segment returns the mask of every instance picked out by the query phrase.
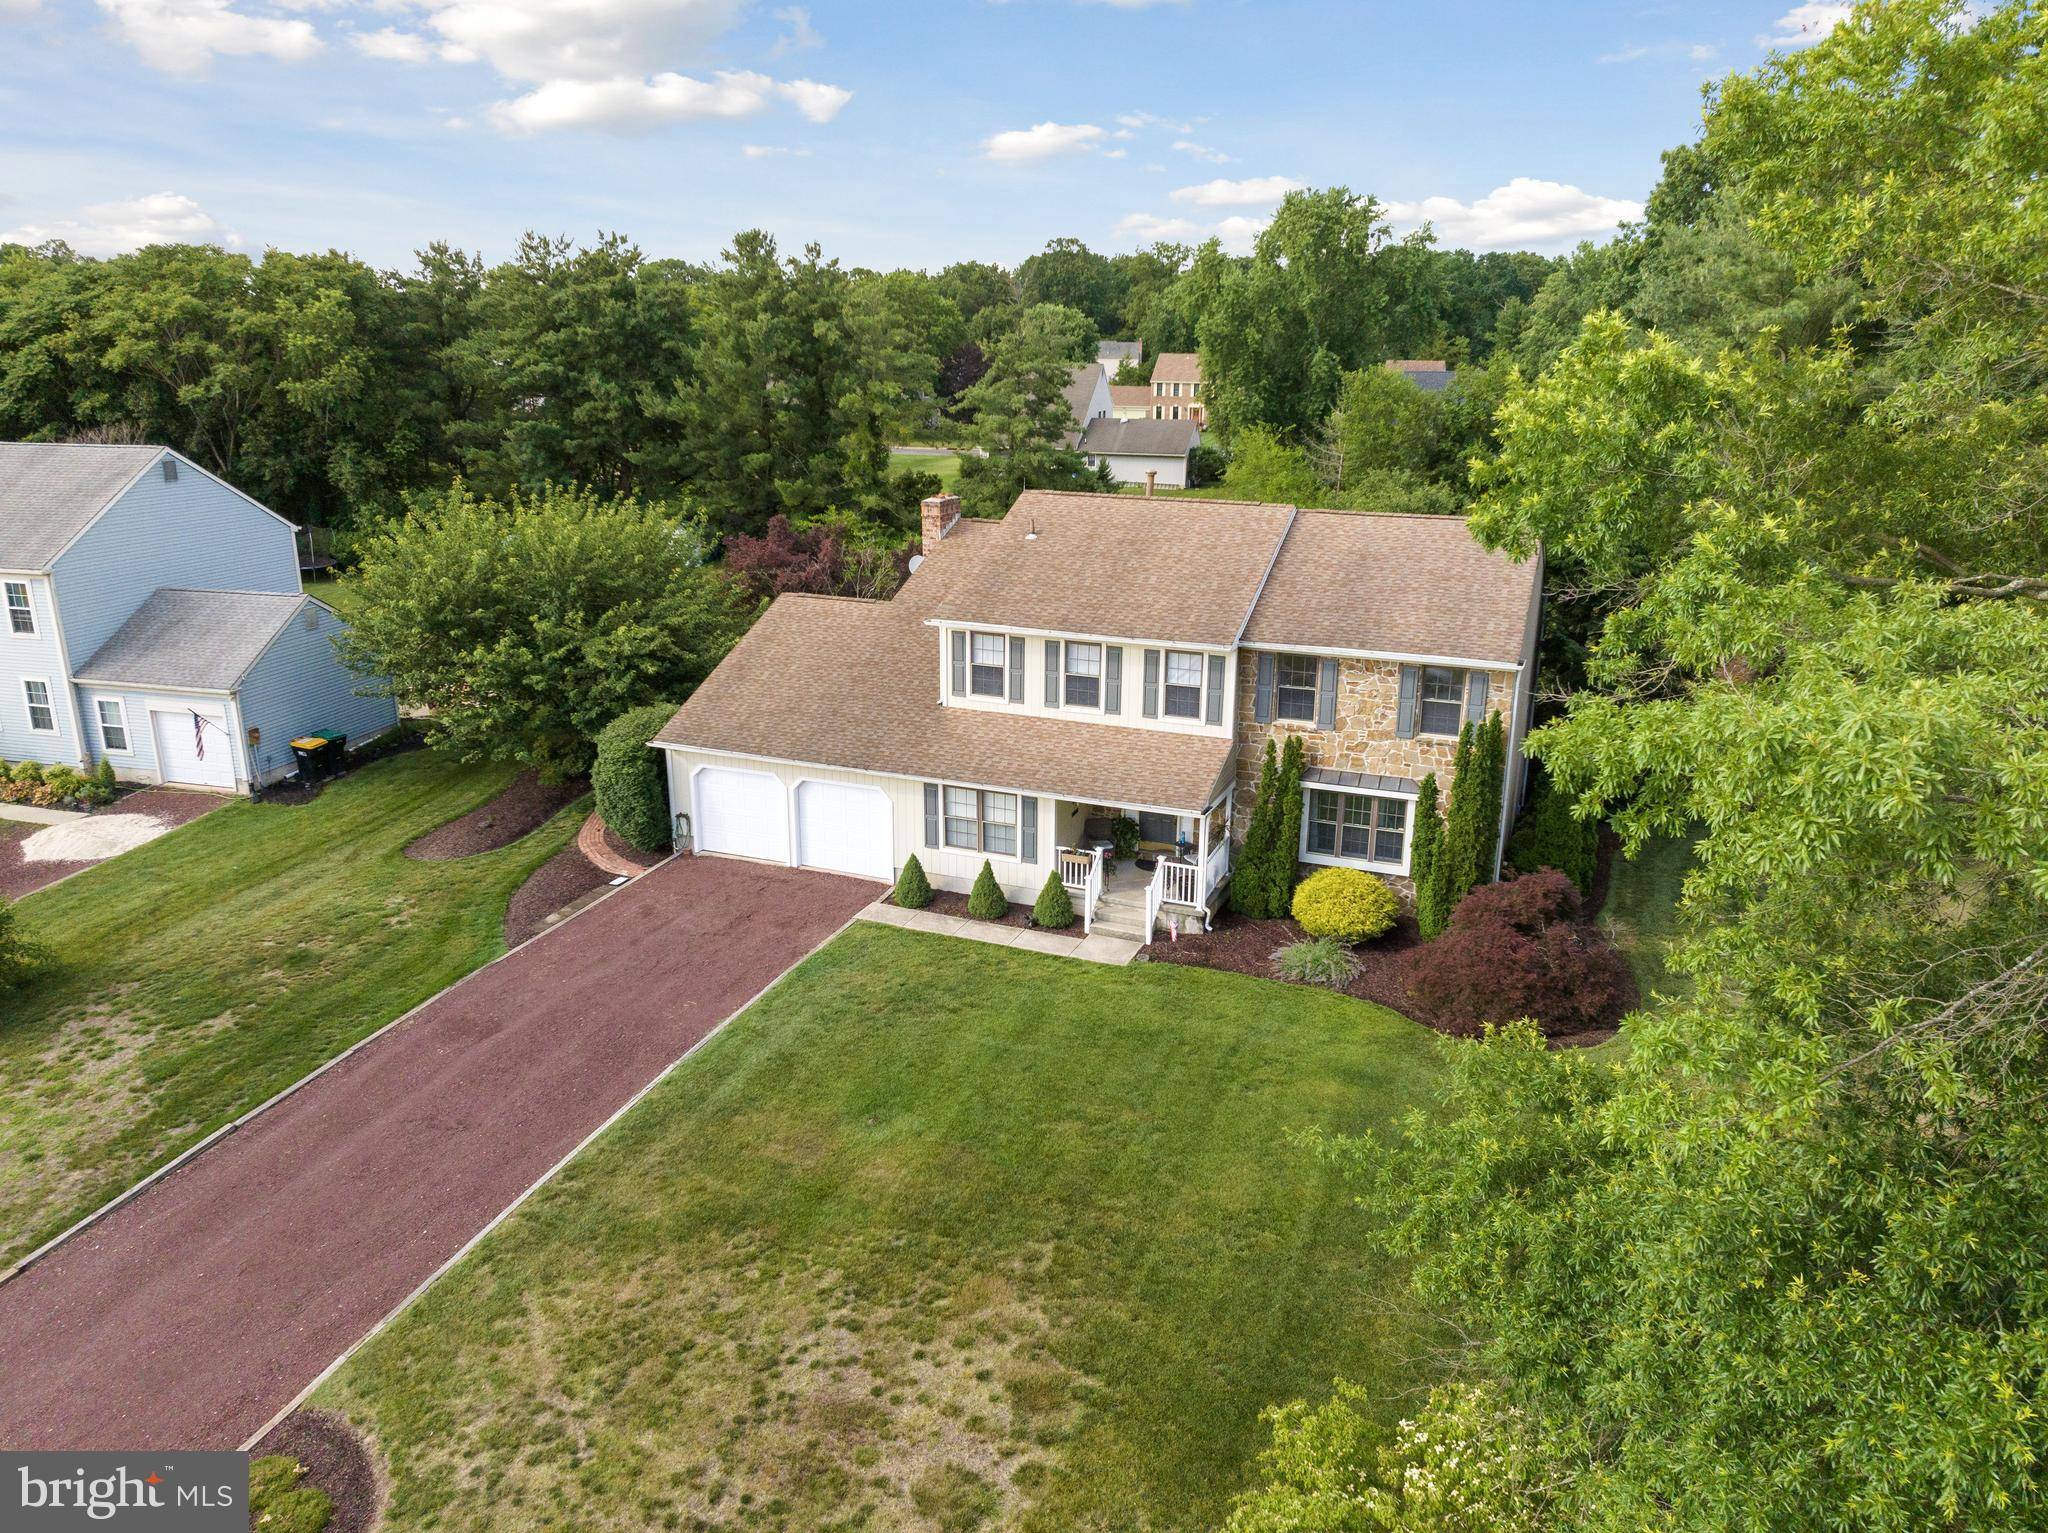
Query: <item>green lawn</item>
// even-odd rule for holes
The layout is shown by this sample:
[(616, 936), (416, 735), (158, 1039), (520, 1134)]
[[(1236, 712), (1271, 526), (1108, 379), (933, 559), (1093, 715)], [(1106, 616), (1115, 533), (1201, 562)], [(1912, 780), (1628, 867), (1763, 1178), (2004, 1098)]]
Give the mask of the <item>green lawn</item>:
[(890, 458), (890, 471), (892, 476), (899, 477), (908, 472), (920, 472), (938, 475), (944, 490), (950, 491), (956, 488), (959, 479), (961, 459), (958, 454), (933, 455), (892, 451)]
[(1677, 999), (1691, 994), (1691, 977), (1667, 967), (1666, 956), (1679, 931), (1678, 903), (1683, 879), (1693, 866), (1692, 841), (1681, 837), (1657, 837), (1646, 844), (1637, 858), (1616, 860), (1601, 920), (1629, 962), (1646, 1005), (1654, 992)]
[(200, 1138), (501, 951), (506, 901), (530, 871), (571, 840), (579, 816), (571, 810), (511, 848), (458, 862), (415, 863), (399, 853), (415, 837), (479, 804), (511, 780), (510, 768), (464, 766), (424, 750), (367, 766), (302, 807), (232, 803), (167, 836), (18, 903), (19, 923), (57, 962), (33, 987), (0, 1003), (0, 1268)]
[(1287, 1137), (1306, 1125), (1358, 1131), (1423, 1102), (1438, 1070), (1435, 1036), (1383, 1009), (1320, 992), (1166, 964), (1119, 970), (865, 924), (842, 936), (717, 1037), (326, 1385), (315, 1402), (343, 1410), (369, 1432), (391, 1473), (390, 1528), (1207, 1529), (1249, 1479), (1265, 1404), (1326, 1390), (1337, 1373), (1382, 1388), (1391, 1419), (1427, 1365), (1399, 1275), (1367, 1253), (1350, 1191)]
[(332, 607), (345, 619), (353, 617), (360, 600), (355, 582), (346, 578), (329, 576), (325, 577), (308, 577), (303, 582), (305, 592)]

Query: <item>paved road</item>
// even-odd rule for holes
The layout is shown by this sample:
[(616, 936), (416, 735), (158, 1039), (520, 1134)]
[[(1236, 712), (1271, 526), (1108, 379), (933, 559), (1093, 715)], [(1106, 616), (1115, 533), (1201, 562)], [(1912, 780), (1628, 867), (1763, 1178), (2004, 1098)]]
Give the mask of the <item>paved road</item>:
[(875, 897), (878, 887), (852, 878), (686, 856), (663, 865), (578, 917), (452, 987), (412, 1017), (0, 1288), (0, 1449), (235, 1448), (634, 1092)]

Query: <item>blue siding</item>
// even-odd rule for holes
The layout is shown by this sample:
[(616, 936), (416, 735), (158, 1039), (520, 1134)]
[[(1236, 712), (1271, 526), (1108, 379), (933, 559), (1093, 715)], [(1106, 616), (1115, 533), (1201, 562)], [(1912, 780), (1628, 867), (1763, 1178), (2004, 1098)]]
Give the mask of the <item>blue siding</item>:
[[(0, 760), (79, 764), (81, 759), (76, 730), (73, 693), (62, 659), (48, 581), (41, 577), (13, 575), (0, 578), (27, 583), (36, 623), (34, 635), (17, 635), (0, 609)], [(30, 733), (23, 682), (25, 676), (49, 681), (57, 733)]]
[[(372, 685), (344, 667), (334, 645), (346, 631), (346, 624), (323, 605), (309, 600), (266, 650), (245, 678), (239, 695), (243, 726), (261, 730), (261, 742), (254, 752), (256, 772), (267, 781), (291, 767), (290, 739), (313, 730), (343, 732), (354, 744), (395, 725), (398, 717), (391, 697), (359, 695)], [(316, 627), (306, 627), (306, 614), (315, 615)]]
[(164, 482), (159, 459), (56, 560), (53, 570), (65, 637), (73, 661), (82, 666), (151, 593), (161, 587), (293, 592), (301, 590), (294, 530), (249, 499), (182, 462), (177, 481)]
[[(161, 782), (150, 708), (177, 713), (188, 705), (224, 709), (228, 699), (217, 694), (175, 694), (95, 687), (79, 688), (80, 708), (91, 756), (95, 764), (104, 754), (112, 760), (117, 777), (125, 781)], [(130, 749), (126, 754), (105, 751), (97, 705), (100, 698), (116, 698), (121, 701), (129, 729)]]

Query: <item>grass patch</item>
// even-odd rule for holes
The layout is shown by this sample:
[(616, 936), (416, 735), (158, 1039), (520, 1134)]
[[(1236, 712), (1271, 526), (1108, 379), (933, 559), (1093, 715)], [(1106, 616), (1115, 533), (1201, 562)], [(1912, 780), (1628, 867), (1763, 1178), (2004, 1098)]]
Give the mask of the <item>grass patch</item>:
[(391, 1528), (1190, 1529), (1212, 1526), (1250, 1476), (1261, 1407), (1356, 1378), (1389, 1404), (1425, 1370), (1401, 1275), (1367, 1253), (1350, 1191), (1285, 1136), (1308, 1124), (1354, 1133), (1424, 1102), (1439, 1070), (1434, 1035), (1369, 1003), (1196, 969), (1147, 964), (1119, 970), (863, 924), (818, 953), (639, 1106), (326, 1386), (318, 1402), (347, 1412), (381, 1449), (392, 1477)]
[(1681, 1000), (1694, 988), (1690, 976), (1667, 967), (1667, 956), (1681, 929), (1678, 906), (1684, 878), (1694, 865), (1691, 839), (1680, 837), (1658, 837), (1647, 842), (1635, 858), (1614, 860), (1607, 900), (1601, 912), (1601, 922), (1626, 957), (1646, 1004), (1654, 993)]
[(26, 993), (9, 996), (0, 1023), (0, 1266), (23, 1254), (197, 1140), (502, 951), (502, 919), (511, 894), (532, 870), (572, 840), (579, 816), (571, 810), (511, 848), (461, 862), (424, 864), (400, 855), (410, 840), (486, 800), (512, 780), (511, 768), (464, 766), (427, 750), (372, 763), (302, 807), (230, 803), (188, 826), (21, 901), (18, 924), (56, 960)]
[(329, 606), (345, 619), (352, 619), (356, 614), (361, 600), (357, 583), (348, 577), (325, 576), (304, 578), (303, 583), (304, 592)]
[(961, 458), (956, 452), (941, 455), (892, 451), (890, 455), (890, 477), (899, 477), (909, 472), (933, 473), (940, 479), (943, 490), (950, 492), (956, 489), (960, 477)]

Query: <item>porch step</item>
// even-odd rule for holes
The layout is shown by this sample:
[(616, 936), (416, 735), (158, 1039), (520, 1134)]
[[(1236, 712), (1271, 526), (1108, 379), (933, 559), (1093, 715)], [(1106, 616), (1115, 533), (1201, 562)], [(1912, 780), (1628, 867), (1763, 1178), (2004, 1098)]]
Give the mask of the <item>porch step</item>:
[(1124, 938), (1142, 943), (1150, 941), (1150, 934), (1143, 932), (1144, 916), (1144, 896), (1113, 896), (1105, 893), (1098, 901), (1092, 926), (1092, 932)]

